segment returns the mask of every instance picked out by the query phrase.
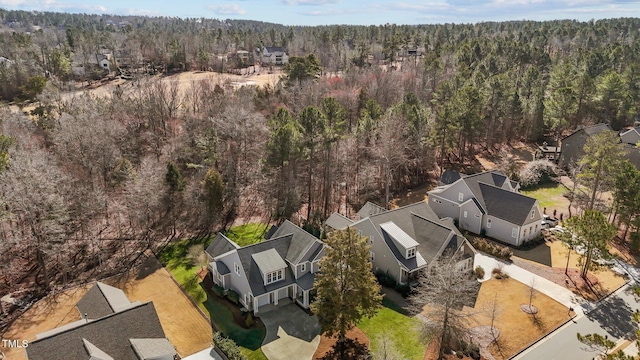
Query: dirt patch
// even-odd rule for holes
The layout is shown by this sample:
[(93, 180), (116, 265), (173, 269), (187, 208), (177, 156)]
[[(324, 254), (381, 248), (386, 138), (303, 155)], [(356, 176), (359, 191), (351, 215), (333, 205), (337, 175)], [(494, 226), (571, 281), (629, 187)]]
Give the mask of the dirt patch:
[(520, 304), (529, 303), (528, 286), (513, 279), (506, 279), (500, 280), (492, 279), (482, 283), (474, 309), (464, 309), (471, 314), (470, 322), (475, 326), (491, 326), (491, 318), (489, 314), (495, 299), (497, 307), (496, 316), (493, 324), (502, 334), (497, 343), (490, 346), (491, 353), (495, 359), (506, 359), (569, 319), (568, 314), (568, 308), (547, 296), (543, 294), (537, 294), (531, 303), (540, 310), (536, 316), (526, 314), (520, 310)]
[[(129, 272), (119, 276), (103, 280), (104, 283), (120, 288), (125, 292), (130, 301), (153, 302), (164, 331), (167, 337), (181, 356), (187, 356), (210, 346), (212, 339), (212, 332), (210, 324), (180, 289), (164, 268), (159, 268), (151, 261)], [(46, 297), (34, 305), (11, 325), (1, 338), (6, 339), (35, 340), (37, 334), (69, 323), (80, 319), (80, 315), (75, 306), (93, 284), (89, 284)], [(21, 349), (2, 349), (10, 360), (26, 360), (25, 352)]]
[[(313, 356), (313, 359), (321, 359), (327, 352), (331, 351), (337, 340), (336, 336), (330, 338), (322, 334), (321, 338), (320, 343)], [(346, 333), (346, 337), (350, 339), (356, 340), (356, 341), (366, 345), (368, 348), (370, 343), (369, 339), (364, 332), (358, 328), (354, 327)]]

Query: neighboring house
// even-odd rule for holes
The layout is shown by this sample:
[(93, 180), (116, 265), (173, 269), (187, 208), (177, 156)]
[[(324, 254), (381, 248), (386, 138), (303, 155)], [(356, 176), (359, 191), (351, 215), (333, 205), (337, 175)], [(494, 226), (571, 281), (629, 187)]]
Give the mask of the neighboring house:
[(9, 66), (13, 64), (15, 62), (5, 57), (0, 56), (0, 66)]
[(458, 266), (462, 269), (472, 270), (475, 250), (457, 229), (451, 219), (440, 219), (425, 201), (395, 209), (376, 213), (356, 221), (352, 221), (341, 216), (332, 215), (325, 224), (330, 228), (336, 230), (342, 230), (348, 227), (356, 229), (360, 235), (368, 237), (371, 248), (370, 254), (373, 265), (373, 270), (386, 272), (394, 277), (399, 283), (410, 283), (416, 280), (417, 276), (424, 270), (435, 264), (438, 258), (447, 251), (462, 253), (462, 259)]
[(261, 242), (249, 246), (241, 247), (220, 232), (206, 250), (209, 260), (209, 267), (214, 283), (227, 290), (232, 290), (239, 294), (241, 304), (256, 315), (262, 306), (269, 304), (276, 305), (283, 299), (292, 299), (304, 308), (309, 308), (314, 292), (313, 286), (315, 274), (319, 269), (319, 260), (324, 254), (324, 244), (317, 238), (290, 222), (286, 221), (274, 230), (270, 231), (271, 236)]
[(460, 179), (447, 185), (440, 186), (428, 192), (430, 206), (439, 217), (449, 217), (458, 222), (458, 227), (476, 234), (484, 233), (488, 236), (512, 245), (519, 246), (540, 236), (542, 215), (537, 200), (519, 193), (519, 184), (498, 171), (489, 171), (471, 175), (461, 175)]
[(620, 136), (621, 140), (624, 144), (636, 145), (640, 140), (640, 128), (636, 127), (621, 132), (619, 136)]
[(283, 65), (288, 63), (288, 57), (283, 47), (263, 47), (262, 52), (262, 60), (263, 64)]
[(553, 162), (557, 162), (562, 148), (555, 146), (550, 146), (547, 142), (543, 142), (543, 143), (540, 147), (539, 145), (535, 155), (537, 159), (546, 159)]
[(369, 202), (368, 202), (357, 212), (358, 218), (356, 219), (363, 219), (376, 214), (381, 213), (386, 211), (386, 209), (373, 203)]
[(601, 123), (593, 126), (580, 127), (572, 133), (561, 140), (561, 151), (558, 165), (563, 168), (567, 168), (572, 165), (577, 163), (581, 159), (584, 154), (584, 146), (589, 138), (605, 131), (613, 131), (608, 124)]
[(153, 303), (130, 302), (121, 290), (98, 282), (92, 287), (76, 305), (82, 319), (78, 321), (36, 335), (37, 340), (30, 342), (26, 350), (28, 360), (57, 360), (82, 359), (105, 360), (173, 360), (177, 354), (174, 348), (165, 335)]

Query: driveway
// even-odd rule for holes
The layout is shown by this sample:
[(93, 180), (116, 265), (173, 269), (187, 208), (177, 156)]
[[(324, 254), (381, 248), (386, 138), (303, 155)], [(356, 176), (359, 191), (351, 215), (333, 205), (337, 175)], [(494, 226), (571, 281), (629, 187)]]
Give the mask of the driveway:
[(270, 360), (312, 359), (314, 353), (320, 342), (320, 331), (321, 329), (316, 316), (309, 315), (296, 305), (292, 303), (293, 304), (283, 305), (264, 313), (260, 313), (259, 316), (266, 328), (266, 335), (262, 345), (262, 349), (266, 357)]
[(491, 278), (493, 269), (498, 266), (502, 266), (503, 272), (507, 273), (512, 278), (526, 285), (530, 285), (533, 283), (535, 289), (557, 301), (567, 307), (573, 308), (577, 315), (581, 315), (594, 309), (595, 305), (587, 301), (583, 298), (573, 293), (569, 290), (546, 279), (513, 264), (508, 264), (489, 256), (479, 253), (475, 257), (475, 266), (481, 266), (485, 271), (485, 277), (483, 281)]

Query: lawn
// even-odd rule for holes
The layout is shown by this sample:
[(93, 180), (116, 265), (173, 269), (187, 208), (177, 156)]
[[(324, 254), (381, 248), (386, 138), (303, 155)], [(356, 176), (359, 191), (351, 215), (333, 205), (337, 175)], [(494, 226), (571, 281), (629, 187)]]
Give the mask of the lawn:
[(539, 204), (542, 209), (547, 208), (547, 214), (552, 214), (554, 209), (560, 212), (567, 212), (569, 204), (569, 200), (562, 195), (568, 190), (562, 184), (558, 183), (552, 184), (545, 184), (535, 188), (527, 190), (521, 190), (522, 194), (532, 197), (538, 200)]
[[(180, 284), (199, 307), (223, 333), (231, 338), (240, 346), (243, 353), (252, 360), (261, 360), (266, 359), (260, 347), (265, 335), (265, 328), (244, 329), (233, 322), (232, 314), (221, 304), (208, 296), (201, 284), (201, 280), (197, 273), (200, 268), (206, 265), (206, 255), (204, 255), (204, 247), (208, 239), (186, 239), (172, 244), (164, 248), (159, 257), (167, 269), (176, 280)], [(215, 314), (214, 318), (210, 314)]]
[(383, 301), (383, 306), (373, 318), (369, 319), (365, 319), (357, 325), (367, 336), (371, 342), (370, 348), (374, 349), (381, 336), (388, 336), (406, 359), (415, 360), (422, 360), (425, 352), (425, 344), (421, 341), (419, 328), (421, 323), (418, 319), (409, 317), (400, 312), (401, 308), (385, 298)]
[(264, 238), (264, 236), (268, 230), (269, 225), (261, 223), (247, 223), (249, 224), (240, 225), (231, 227), (225, 234), (227, 237), (235, 242), (240, 246), (245, 246), (253, 244), (262, 241)]

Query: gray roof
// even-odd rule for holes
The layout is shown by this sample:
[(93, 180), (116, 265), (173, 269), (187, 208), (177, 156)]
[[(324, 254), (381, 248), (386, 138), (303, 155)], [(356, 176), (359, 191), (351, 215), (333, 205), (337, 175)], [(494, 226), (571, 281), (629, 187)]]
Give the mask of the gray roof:
[(345, 229), (352, 224), (354, 224), (352, 220), (336, 212), (336, 213), (331, 214), (329, 218), (325, 221), (325, 225), (326, 225), (336, 230), (343, 230)]
[(524, 224), (531, 211), (532, 207), (535, 205), (536, 199), (524, 195), (519, 193), (506, 190), (487, 184), (480, 182), (478, 185), (484, 200), (484, 204), (488, 214), (509, 222), (513, 224), (520, 225)]
[(114, 360), (113, 358), (85, 339), (82, 339), (85, 348), (89, 354), (91, 358), (89, 359), (94, 360), (92, 359), (99, 360)]
[(624, 148), (624, 153), (623, 157), (633, 165), (637, 168), (636, 169), (640, 170), (640, 148), (633, 146), (629, 145), (625, 145)]
[(276, 52), (284, 53), (285, 51), (283, 47), (272, 47), (266, 46), (268, 47), (265, 47), (269, 53), (278, 53)]
[(290, 244), (286, 254), (286, 255), (282, 257), (293, 264), (298, 264), (302, 261), (302, 257), (307, 254), (308, 251), (322, 244), (319, 239), (287, 220), (285, 220), (278, 228), (273, 235), (272, 238), (276, 238), (284, 235), (291, 234), (292, 236)]
[(386, 232), (383, 232), (383, 238), (385, 242), (392, 252), (398, 261), (410, 272), (421, 268), (428, 264), (426, 262), (419, 250), (416, 252), (416, 256), (409, 259), (405, 258), (406, 250), (398, 248), (393, 240), (389, 236)]
[(177, 353), (175, 349), (169, 341), (165, 338), (138, 338), (134, 339), (130, 339), (130, 342), (135, 351), (141, 359), (173, 358)]
[(303, 290), (310, 290), (313, 288), (315, 276), (313, 273), (309, 272), (295, 281)]
[(449, 169), (448, 169), (441, 175), (440, 182), (441, 183), (445, 185), (448, 185), (453, 183), (461, 178), (463, 174), (460, 173), (456, 171)]
[(239, 246), (234, 242), (221, 233), (218, 233), (214, 239), (205, 251), (213, 258), (228, 252), (239, 248)]
[(265, 274), (279, 270), (284, 269), (287, 265), (275, 249), (271, 248), (251, 255), (253, 260), (256, 264), (262, 273)]
[(401, 246), (406, 249), (417, 247), (419, 244), (411, 237), (405, 232), (392, 222), (385, 222), (387, 223), (380, 224), (380, 228), (395, 242)]
[(635, 145), (639, 140), (640, 142), (640, 134), (639, 130), (640, 128), (632, 128), (628, 130), (620, 133), (620, 137), (623, 142), (629, 144)]
[(131, 303), (122, 290), (105, 284), (98, 281), (80, 300), (76, 305), (76, 306), (82, 317), (86, 317), (89, 319), (97, 319), (110, 314), (117, 312), (140, 303)]
[(275, 250), (281, 258), (285, 257), (291, 243), (292, 235), (291, 234), (275, 238), (241, 248), (237, 250), (238, 255), (253, 295), (258, 296), (277, 289), (284, 286), (294, 283), (295, 279), (289, 267), (285, 267), (285, 279), (265, 286), (263, 276), (258, 266), (254, 260), (252, 255), (264, 251), (271, 249)]
[(608, 124), (602, 123), (594, 125), (584, 127), (583, 129), (587, 135), (591, 136), (596, 135), (602, 132), (607, 131), (613, 131), (611, 127)]
[(218, 261), (213, 263), (216, 265), (217, 272), (221, 275), (225, 275), (230, 273), (230, 269), (228, 268), (226, 264), (225, 265), (222, 261)]
[(30, 343), (26, 351), (29, 360), (53, 360), (88, 359), (90, 355), (85, 346), (85, 340), (93, 346), (114, 359), (121, 360), (139, 360), (130, 343), (130, 339), (141, 338), (166, 338), (155, 309), (154, 304), (150, 302), (109, 315), (76, 328), (45, 338), (36, 340)]
[(371, 202), (367, 202), (357, 213), (358, 214), (360, 219), (362, 219), (381, 213), (388, 211), (386, 209)]

